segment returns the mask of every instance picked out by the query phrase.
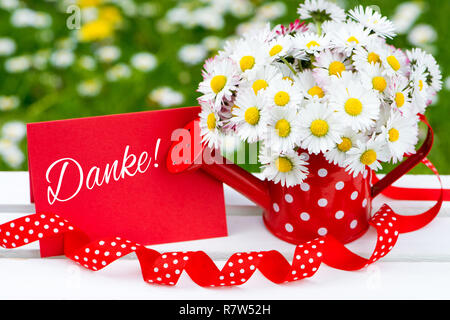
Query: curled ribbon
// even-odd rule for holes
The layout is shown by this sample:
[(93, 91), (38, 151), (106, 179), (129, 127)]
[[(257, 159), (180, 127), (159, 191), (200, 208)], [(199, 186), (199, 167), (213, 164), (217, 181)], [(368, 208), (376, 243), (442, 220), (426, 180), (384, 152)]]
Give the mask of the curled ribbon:
[(330, 235), (324, 236), (297, 246), (291, 264), (278, 251), (244, 252), (233, 254), (227, 261), (222, 269), (218, 268), (210, 257), (202, 251), (192, 252), (171, 252), (161, 253), (129, 240), (116, 237), (91, 241), (85, 233), (74, 226), (67, 220), (55, 214), (34, 214), (13, 220), (0, 226), (0, 244), (3, 248), (12, 249), (49, 237), (64, 234), (64, 252), (67, 257), (84, 267), (93, 271), (98, 271), (126, 255), (135, 252), (139, 261), (143, 278), (145, 282), (167, 285), (175, 285), (184, 270), (197, 285), (204, 287), (233, 286), (242, 284), (248, 281), (257, 269), (269, 280), (278, 284), (300, 280), (314, 275), (322, 263), (334, 268), (348, 271), (361, 269), (378, 260), (390, 252), (397, 241), (399, 234), (420, 229), (433, 220), (440, 210), (443, 200), (443, 186), (436, 169), (426, 158), (422, 162), (436, 174), (441, 184), (441, 192), (438, 202), (429, 210), (417, 216), (399, 216), (386, 204), (370, 219), (369, 224), (377, 230), (377, 243), (371, 257), (367, 259), (353, 253)]

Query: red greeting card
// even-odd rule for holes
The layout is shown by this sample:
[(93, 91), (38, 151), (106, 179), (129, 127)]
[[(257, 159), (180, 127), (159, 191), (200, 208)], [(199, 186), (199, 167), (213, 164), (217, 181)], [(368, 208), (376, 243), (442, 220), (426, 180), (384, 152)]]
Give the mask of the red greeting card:
[[(199, 107), (177, 109), (37, 123), (27, 125), (29, 164), (32, 193), (37, 212), (54, 213), (66, 218), (90, 236), (92, 241), (99, 237), (120, 236), (146, 245), (224, 236), (227, 235), (222, 184), (200, 170), (193, 172), (175, 175), (168, 172), (165, 163), (166, 155), (170, 147), (173, 131), (184, 126), (198, 115)], [(40, 240), (41, 253), (43, 257), (63, 254), (63, 237)]]

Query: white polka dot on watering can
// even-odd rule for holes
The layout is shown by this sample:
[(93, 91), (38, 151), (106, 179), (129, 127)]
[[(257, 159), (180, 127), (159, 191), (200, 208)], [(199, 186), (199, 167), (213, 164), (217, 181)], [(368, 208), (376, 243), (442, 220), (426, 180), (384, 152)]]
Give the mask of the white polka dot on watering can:
[(355, 229), (357, 227), (358, 223), (358, 221), (357, 220), (353, 220), (350, 224), (350, 228), (353, 229)]
[(286, 202), (291, 203), (293, 202), (293, 198), (292, 195), (288, 194), (286, 194), (285, 197)]
[(318, 229), (318, 234), (321, 236), (325, 236), (327, 234), (328, 230), (325, 228), (323, 227)]
[(326, 177), (328, 175), (328, 171), (325, 169), (322, 169), (318, 170), (318, 173), (319, 177)]
[(344, 216), (344, 211), (338, 211), (337, 213), (336, 211), (335, 218), (339, 220), (343, 218)]
[(305, 161), (307, 161), (311, 158), (310, 157), (308, 153), (302, 153), (300, 156), (301, 159)]
[(365, 198), (362, 203), (362, 207), (365, 208), (367, 206), (368, 202), (367, 198), (366, 200)]
[(309, 221), (310, 219), (310, 215), (308, 213), (304, 212), (300, 214), (300, 216), (301, 220), (305, 221)]
[(342, 190), (343, 189), (345, 185), (344, 182), (340, 181), (341, 182), (336, 183), (335, 187), (337, 191), (338, 190)]
[(292, 232), (294, 228), (293, 227), (291, 224), (287, 223), (285, 226), (286, 231), (288, 232)]
[(357, 191), (354, 191), (351, 195), (351, 199), (354, 200), (356, 200), (359, 194)]
[(273, 206), (273, 208), (275, 212), (279, 212), (280, 210), (279, 205), (276, 203), (274, 203)]
[(328, 202), (327, 199), (321, 198), (323, 199), (319, 199), (318, 204), (320, 207), (324, 207), (327, 206)]
[(301, 190), (306, 192), (310, 190), (310, 185), (306, 183), (302, 183), (300, 186)]

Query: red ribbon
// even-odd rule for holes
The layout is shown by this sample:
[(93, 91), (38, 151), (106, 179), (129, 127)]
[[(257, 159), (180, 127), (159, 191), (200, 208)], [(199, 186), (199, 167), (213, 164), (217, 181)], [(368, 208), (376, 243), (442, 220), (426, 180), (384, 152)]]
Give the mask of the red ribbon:
[(438, 213), (443, 203), (443, 188), (437, 170), (426, 158), (423, 162), (436, 174), (441, 184), (441, 192), (438, 202), (429, 210), (417, 216), (403, 216), (395, 214), (389, 206), (385, 204), (368, 222), (377, 230), (377, 243), (371, 257), (367, 259), (353, 253), (342, 244), (329, 235), (297, 246), (291, 264), (278, 251), (244, 252), (233, 254), (220, 271), (209, 256), (202, 251), (192, 252), (167, 252), (162, 254), (132, 241), (120, 238), (106, 238), (91, 242), (85, 233), (74, 226), (67, 220), (53, 214), (34, 214), (0, 225), (0, 242), (2, 247), (10, 249), (22, 246), (32, 242), (62, 234), (64, 235), (65, 256), (89, 270), (98, 271), (126, 255), (135, 252), (139, 261), (144, 281), (158, 284), (175, 285), (184, 270), (194, 282), (203, 287), (230, 286), (244, 284), (257, 269), (269, 280), (277, 284), (299, 280), (313, 276), (322, 263), (341, 270), (358, 270), (373, 263), (388, 254), (394, 246), (400, 233), (410, 232), (425, 227)]

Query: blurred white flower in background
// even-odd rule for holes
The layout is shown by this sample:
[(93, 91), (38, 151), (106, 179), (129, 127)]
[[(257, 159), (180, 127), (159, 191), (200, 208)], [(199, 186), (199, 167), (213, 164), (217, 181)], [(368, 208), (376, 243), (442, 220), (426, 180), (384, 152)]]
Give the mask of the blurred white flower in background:
[(7, 111), (15, 109), (19, 106), (20, 102), (19, 98), (16, 96), (0, 96), (0, 111)]
[(414, 2), (410, 1), (408, 2), (404, 2), (398, 5), (392, 20), (396, 27), (396, 31), (400, 34), (405, 34), (413, 25), (422, 12), (423, 6), (422, 2)]
[(110, 63), (115, 61), (120, 58), (121, 54), (121, 49), (116, 46), (108, 45), (106, 46), (101, 47), (96, 51), (96, 55), (101, 62)]
[(26, 134), (26, 126), (23, 122), (19, 121), (11, 121), (4, 124), (2, 130), (2, 137), (9, 140), (13, 142), (18, 142), (22, 140), (25, 136)]
[(168, 107), (177, 106), (183, 103), (184, 99), (184, 97), (181, 93), (176, 91), (169, 87), (159, 87), (161, 88), (157, 88), (150, 92), (149, 97), (150, 100), (158, 104), (159, 106), (164, 107)]
[(444, 84), (444, 88), (445, 86), (446, 90), (450, 91), (450, 76), (446, 78)]
[(91, 56), (87, 55), (84, 55), (80, 57), (78, 61), (79, 65), (83, 68), (90, 71), (95, 70), (97, 66), (97, 63), (95, 59)]
[(137, 53), (132, 56), (130, 62), (133, 67), (138, 70), (143, 72), (147, 72), (151, 71), (155, 69), (157, 65), (157, 58), (153, 54), (146, 52), (139, 52), (141, 53)]
[(75, 59), (75, 55), (71, 50), (61, 49), (63, 50), (58, 50), (52, 53), (51, 57), (50, 58), (50, 63), (57, 68), (65, 68), (70, 67), (73, 63)]
[(286, 5), (282, 2), (274, 2), (270, 3), (264, 4), (259, 7), (258, 8), (256, 12), (255, 19), (256, 20), (268, 21), (276, 19), (286, 14)]
[(203, 45), (199, 44), (189, 44), (184, 46), (179, 50), (178, 55), (179, 59), (183, 62), (189, 65), (196, 65), (202, 62), (203, 62), (207, 55), (207, 51), (205, 47)]
[(24, 72), (30, 69), (31, 65), (31, 58), (28, 56), (24, 55), (22, 56), (12, 57), (6, 60), (5, 63), (5, 68), (7, 72), (12, 73), (17, 73)]
[(430, 25), (426, 24), (419, 24), (412, 29), (408, 35), (408, 40), (412, 45), (422, 47), (436, 41), (437, 37), (437, 33), (435, 29)]
[(123, 63), (119, 63), (110, 68), (106, 73), (106, 79), (111, 82), (114, 82), (125, 79), (130, 77), (132, 72), (129, 66)]
[(24, 163), (25, 157), (23, 153), (20, 149), (18, 145), (22, 139), (24, 139), (26, 132), (26, 126), (23, 122), (19, 121), (12, 121), (4, 124), (1, 132), (2, 134), (0, 138), (0, 156), (7, 165), (13, 168), (18, 168)]
[(77, 92), (78, 92), (80, 96), (87, 97), (92, 97), (96, 96), (101, 92), (102, 88), (102, 82), (98, 79), (91, 79), (81, 82), (77, 87)]
[(37, 51), (32, 57), (32, 63), (33, 67), (39, 70), (44, 70), (47, 66), (51, 53), (49, 49), (44, 49)]
[(207, 50), (212, 51), (216, 51), (220, 49), (223, 44), (223, 40), (217, 36), (208, 36), (204, 38), (201, 43), (204, 45)]
[(20, 4), (18, 0), (0, 0), (0, 8), (7, 10), (13, 10), (19, 7)]
[(11, 18), (11, 24), (18, 28), (31, 27), (40, 29), (49, 27), (53, 23), (50, 15), (44, 12), (37, 12), (28, 8), (18, 8), (12, 13)]
[(8, 56), (13, 54), (16, 50), (16, 44), (14, 40), (10, 38), (0, 38), (0, 56)]
[(232, 15), (237, 18), (241, 19), (246, 17), (252, 14), (254, 9), (254, 7), (252, 3), (248, 0), (237, 0), (233, 1), (229, 1), (229, 10)]

